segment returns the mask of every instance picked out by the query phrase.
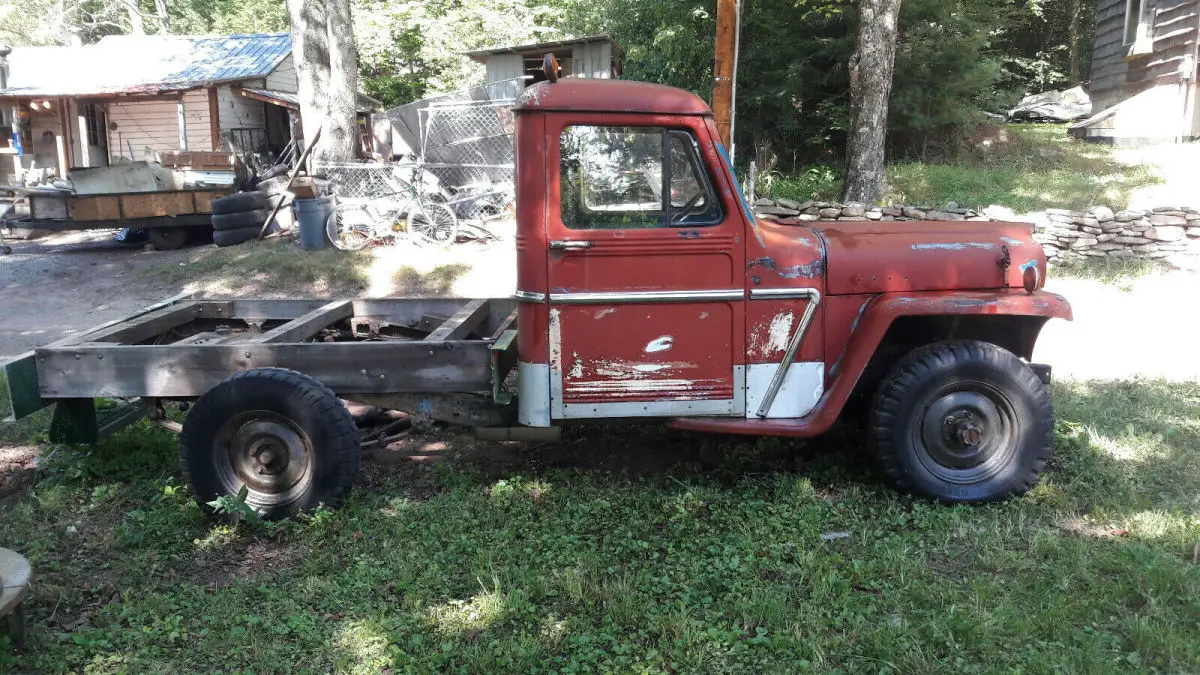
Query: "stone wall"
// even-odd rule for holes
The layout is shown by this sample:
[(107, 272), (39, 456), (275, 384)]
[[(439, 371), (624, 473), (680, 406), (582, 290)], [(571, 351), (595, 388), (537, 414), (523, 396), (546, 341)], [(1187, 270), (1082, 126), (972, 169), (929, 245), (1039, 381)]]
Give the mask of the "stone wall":
[(1162, 207), (1146, 211), (1115, 211), (1101, 205), (1086, 212), (1080, 212), (1058, 209), (1048, 209), (1045, 213), (1045, 220), (1035, 229), (1034, 238), (1042, 244), (1048, 258), (1055, 261), (1064, 261), (1089, 257), (1136, 258), (1159, 259), (1178, 254), (1200, 255), (1200, 211), (1188, 208)]
[(1019, 215), (1005, 208), (993, 206), (978, 211), (959, 207), (952, 202), (941, 208), (906, 206), (877, 207), (854, 203), (841, 204), (817, 201), (799, 202), (785, 198), (756, 200), (754, 209), (758, 216), (780, 220), (811, 221), (893, 221), (920, 220), (951, 221), (991, 221), (996, 220), (1030, 222), (1034, 227), (1034, 239), (1042, 244), (1048, 259), (1057, 263), (1093, 257), (1161, 259), (1179, 255), (1200, 255), (1200, 209), (1187, 207), (1162, 207), (1144, 211), (1125, 210), (1117, 211), (1105, 206), (1097, 206), (1085, 212), (1057, 209)]

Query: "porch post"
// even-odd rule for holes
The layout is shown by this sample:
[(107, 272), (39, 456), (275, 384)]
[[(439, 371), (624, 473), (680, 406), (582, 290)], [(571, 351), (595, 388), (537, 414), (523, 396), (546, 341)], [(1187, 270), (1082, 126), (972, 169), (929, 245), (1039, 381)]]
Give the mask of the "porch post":
[(86, 167), (92, 166), (90, 154), (88, 127), (88, 121), (85, 112), (87, 104), (83, 104), (85, 109), (81, 110), (78, 102), (75, 103), (75, 109), (80, 150), (79, 162), (81, 166)]
[(177, 108), (179, 132), (179, 148), (184, 151), (188, 150), (186, 123), (185, 112), (185, 106), (182, 96), (177, 102)]
[(70, 142), (69, 99), (62, 97), (57, 99), (59, 127), (60, 131), (56, 138), (56, 146), (58, 161), (58, 176), (61, 180), (66, 178), (70, 167), (70, 158), (71, 146)]

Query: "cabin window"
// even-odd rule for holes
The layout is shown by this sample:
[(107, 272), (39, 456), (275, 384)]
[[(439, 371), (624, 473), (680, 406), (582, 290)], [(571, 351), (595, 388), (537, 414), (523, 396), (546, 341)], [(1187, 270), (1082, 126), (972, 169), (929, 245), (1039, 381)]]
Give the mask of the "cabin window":
[(1126, 0), (1126, 7), (1123, 44), (1129, 47), (1129, 54), (1149, 54), (1152, 50), (1152, 11), (1149, 5), (1149, 0)]
[(698, 143), (691, 132), (654, 127), (569, 126), (560, 134), (560, 199), (562, 223), (570, 229), (638, 229), (668, 227), (693, 227), (715, 225), (724, 217), (710, 176), (701, 160)]

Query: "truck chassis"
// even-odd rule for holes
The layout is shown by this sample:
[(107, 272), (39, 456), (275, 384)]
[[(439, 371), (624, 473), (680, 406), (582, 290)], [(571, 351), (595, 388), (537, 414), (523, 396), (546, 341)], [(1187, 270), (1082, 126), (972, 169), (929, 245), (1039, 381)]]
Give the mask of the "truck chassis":
[[(277, 368), (300, 372), (325, 385), (340, 397), (402, 409), (410, 407), (471, 423), (503, 422), (501, 403), (510, 402), (502, 385), (516, 361), (516, 301), (504, 299), (246, 300), (200, 300), (174, 298), (127, 317), (42, 347), (4, 364), (14, 416), (20, 418), (56, 402), (51, 440), (66, 442), (92, 442), (139, 418), (163, 400), (188, 401), (202, 396), (233, 374), (250, 369)], [(126, 399), (127, 405), (98, 410), (94, 399)], [(480, 406), (446, 403), (456, 394), (478, 399)]]

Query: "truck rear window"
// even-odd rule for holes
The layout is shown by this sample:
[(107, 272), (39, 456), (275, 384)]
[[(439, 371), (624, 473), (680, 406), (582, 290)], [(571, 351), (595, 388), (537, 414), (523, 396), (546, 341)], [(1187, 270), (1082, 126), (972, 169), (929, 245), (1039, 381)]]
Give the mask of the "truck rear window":
[(690, 132), (656, 127), (579, 126), (567, 126), (560, 135), (560, 198), (562, 223), (570, 229), (635, 229), (665, 227), (695, 227), (720, 223), (723, 215), (710, 178), (701, 161), (696, 141)]

